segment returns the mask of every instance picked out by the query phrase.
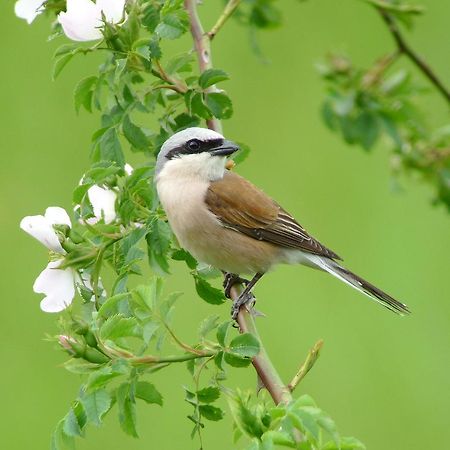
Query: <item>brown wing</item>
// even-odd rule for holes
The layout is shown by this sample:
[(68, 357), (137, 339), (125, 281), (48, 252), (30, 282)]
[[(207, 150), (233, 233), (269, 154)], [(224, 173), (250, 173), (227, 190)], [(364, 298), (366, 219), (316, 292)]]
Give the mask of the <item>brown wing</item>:
[(288, 213), (264, 193), (249, 182), (235, 173), (227, 171), (222, 179), (212, 182), (207, 192), (205, 201), (210, 211), (217, 216), (223, 225), (259, 240), (265, 241), (285, 247), (298, 249), (315, 254), (335, 259), (341, 259), (338, 255), (324, 246), (308, 234), (306, 230)]

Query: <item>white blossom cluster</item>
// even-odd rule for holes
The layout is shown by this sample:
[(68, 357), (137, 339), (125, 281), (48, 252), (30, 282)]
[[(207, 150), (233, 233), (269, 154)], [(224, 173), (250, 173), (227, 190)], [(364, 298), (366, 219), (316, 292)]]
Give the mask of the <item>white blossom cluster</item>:
[[(35, 238), (51, 251), (51, 260), (37, 278), (33, 286), (34, 292), (46, 295), (39, 305), (44, 312), (60, 312), (71, 304), (75, 295), (77, 286), (83, 286), (88, 289), (92, 288), (89, 274), (77, 271), (72, 268), (61, 268), (66, 252), (62, 245), (55, 226), (65, 226), (71, 228), (72, 224), (68, 214), (62, 207), (48, 207), (43, 215), (25, 216), (20, 223), (20, 228)], [(116, 191), (102, 186), (93, 185), (88, 189), (87, 194), (93, 210), (94, 217), (87, 219), (86, 223), (93, 225), (101, 220), (108, 224), (116, 220), (115, 202), (117, 197)], [(126, 163), (125, 171), (129, 176), (132, 172), (132, 167)]]
[[(126, 0), (96, 0), (96, 2), (89, 0), (67, 0), (66, 7), (66, 12), (60, 12), (57, 18), (66, 36), (73, 41), (88, 41), (97, 40), (102, 38), (102, 29), (104, 25), (104, 21), (114, 24), (118, 24), (125, 20), (125, 6)], [(15, 14), (19, 17), (25, 19), (30, 25), (36, 17), (44, 11), (44, 0), (18, 0), (15, 4)]]

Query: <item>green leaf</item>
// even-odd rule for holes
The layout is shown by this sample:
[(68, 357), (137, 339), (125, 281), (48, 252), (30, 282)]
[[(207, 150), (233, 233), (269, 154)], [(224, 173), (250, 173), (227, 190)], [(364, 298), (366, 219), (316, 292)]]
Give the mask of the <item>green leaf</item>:
[(122, 366), (110, 367), (112, 366), (104, 366), (89, 375), (86, 385), (87, 389), (94, 391), (99, 389), (109, 383), (113, 379), (117, 377), (122, 375), (126, 375), (128, 371), (126, 367)]
[(80, 399), (86, 413), (88, 421), (96, 425), (97, 427), (101, 425), (103, 416), (108, 412), (111, 406), (111, 398), (108, 392), (104, 389), (100, 389), (89, 393), (83, 393)]
[(98, 312), (99, 316), (106, 317), (118, 314), (122, 312), (126, 308), (130, 295), (127, 291), (126, 293), (121, 293), (108, 298), (101, 306)]
[(204, 71), (199, 78), (198, 82), (201, 88), (205, 89), (221, 81), (228, 80), (229, 78), (228, 74), (222, 70), (218, 69), (209, 69)]
[(107, 130), (101, 137), (99, 142), (100, 160), (111, 161), (115, 162), (121, 167), (124, 165), (125, 161), (120, 142), (117, 134), (117, 130), (113, 127)]
[(102, 340), (114, 340), (118, 338), (124, 337), (128, 337), (132, 336), (137, 337), (141, 336), (142, 332), (139, 326), (135, 317), (124, 317), (118, 314), (110, 317), (107, 319), (100, 329), (100, 335)]
[(73, 53), (69, 53), (65, 54), (56, 60), (53, 67), (52, 75), (52, 79), (55, 80), (57, 78), (64, 68), (70, 61), (73, 58), (74, 54)]
[(178, 38), (187, 31), (189, 23), (189, 19), (186, 11), (179, 10), (175, 13), (171, 13), (167, 14), (162, 17), (162, 22), (159, 23), (155, 30), (155, 31), (161, 38), (168, 39), (176, 39)]
[(366, 446), (354, 437), (344, 437), (340, 439), (339, 445), (333, 441), (327, 442), (322, 448), (322, 450), (366, 450)]
[(245, 357), (251, 358), (255, 356), (259, 353), (260, 349), (260, 345), (258, 340), (253, 334), (249, 333), (243, 333), (232, 340), (229, 347), (231, 352), (238, 355)]
[(65, 434), (73, 437), (82, 436), (82, 429), (83, 425), (81, 424), (80, 423), (74, 408), (71, 408), (69, 412), (64, 419), (64, 424), (63, 429)]
[(224, 352), (224, 359), (226, 363), (233, 367), (239, 368), (244, 367), (246, 367), (250, 365), (251, 361), (250, 359), (236, 354), (226, 352), (225, 354)]
[(130, 383), (124, 383), (119, 386), (116, 392), (116, 396), (119, 409), (119, 418), (120, 424), (124, 432), (132, 436), (137, 438), (138, 436), (136, 428), (136, 410), (135, 401), (130, 392), (131, 388)]
[(232, 157), (233, 161), (237, 164), (239, 164), (246, 160), (250, 153), (250, 147), (245, 144), (241, 143), (238, 143), (239, 147), (239, 149), (237, 153), (235, 153)]
[(367, 112), (362, 112), (357, 118), (354, 125), (357, 130), (357, 134), (359, 135), (359, 140), (361, 144), (365, 150), (370, 150), (376, 142), (378, 138), (380, 129), (379, 124), (377, 118), (374, 114)]
[(173, 260), (180, 261), (185, 261), (186, 265), (191, 269), (195, 269), (197, 266), (197, 262), (193, 256), (190, 253), (183, 249), (178, 249), (173, 252), (171, 256)]
[(161, 48), (159, 44), (159, 38), (157, 34), (154, 34), (150, 40), (149, 45), (150, 58), (153, 59), (158, 60), (162, 58), (162, 53)]
[(88, 112), (92, 112), (92, 103), (93, 93), (96, 87), (98, 80), (98, 76), (91, 76), (81, 80), (76, 86), (74, 92), (74, 102), (76, 111), (79, 112), (80, 107), (83, 106)]
[(227, 119), (231, 117), (233, 113), (232, 103), (229, 97), (225, 93), (221, 92), (215, 92), (211, 93), (205, 93), (205, 103), (214, 116), (220, 119)]
[(210, 386), (197, 391), (197, 397), (199, 401), (199, 402), (206, 403), (211, 403), (217, 400), (220, 396), (220, 390), (218, 387), (214, 386)]
[(75, 51), (79, 48), (79, 43), (72, 43), (70, 44), (65, 44), (57, 48), (53, 56), (53, 58), (58, 58), (56, 57), (62, 56), (68, 53), (71, 53)]
[(218, 324), (217, 323), (220, 317), (221, 316), (215, 315), (211, 315), (204, 319), (201, 323), (199, 329), (199, 334), (202, 338), (204, 337), (210, 332), (214, 329), (217, 328)]
[(169, 273), (169, 265), (167, 259), (167, 254), (170, 248), (172, 234), (169, 225), (161, 219), (152, 221), (149, 232), (146, 237), (149, 262), (152, 269), (159, 275), (164, 275)]
[(217, 407), (210, 405), (200, 405), (199, 407), (199, 411), (201, 415), (202, 416), (208, 420), (213, 421), (218, 421), (224, 418), (224, 414), (223, 410)]
[(142, 150), (148, 150), (149, 146), (149, 140), (140, 127), (136, 126), (130, 119), (129, 115), (125, 115), (122, 124), (122, 128), (124, 135), (131, 145), (137, 149)]
[(152, 383), (144, 381), (140, 381), (136, 383), (135, 396), (143, 400), (149, 404), (157, 404), (163, 407), (163, 399), (161, 394), (160, 394)]
[(196, 290), (199, 296), (208, 303), (212, 304), (217, 305), (223, 304), (226, 300), (224, 293), (220, 290), (214, 287), (207, 281), (198, 275), (197, 274), (193, 274), (194, 277)]
[(229, 328), (231, 326), (232, 322), (230, 321), (226, 321), (219, 326), (217, 330), (216, 336), (218, 343), (223, 347), (227, 346), (226, 345), (226, 339)]
[(62, 419), (57, 425), (55, 430), (52, 435), (51, 444), (51, 450), (63, 450), (67, 449), (75, 450), (75, 445), (74, 438), (68, 435), (64, 432), (65, 420), (66, 419)]

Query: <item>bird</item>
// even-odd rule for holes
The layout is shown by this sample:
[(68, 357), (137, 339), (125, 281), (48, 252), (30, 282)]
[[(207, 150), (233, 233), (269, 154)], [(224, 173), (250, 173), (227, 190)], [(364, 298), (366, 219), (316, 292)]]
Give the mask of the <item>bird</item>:
[[(227, 158), (239, 150), (239, 146), (214, 130), (198, 127), (190, 127), (175, 133), (163, 143), (157, 157), (154, 176), (159, 200), (165, 211), (169, 224), (181, 247), (193, 255), (197, 260), (220, 270), (225, 274), (224, 286), (226, 295), (230, 298), (230, 289), (237, 281), (247, 284), (232, 306), (232, 318), (236, 319), (241, 307), (254, 301), (252, 289), (263, 275), (279, 264), (302, 264), (328, 273), (394, 312), (403, 315), (409, 313), (408, 307), (380, 289), (341, 265), (342, 258), (314, 238), (296, 219), (265, 193), (250, 182), (233, 171), (227, 169)], [(248, 274), (252, 275), (250, 281), (240, 276)]]

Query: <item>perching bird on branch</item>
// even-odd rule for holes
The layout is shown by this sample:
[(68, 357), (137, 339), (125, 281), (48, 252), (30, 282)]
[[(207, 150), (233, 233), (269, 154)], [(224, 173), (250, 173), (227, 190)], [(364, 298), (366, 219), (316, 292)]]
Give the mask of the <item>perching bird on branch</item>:
[(370, 283), (345, 268), (338, 262), (341, 258), (314, 238), (287, 212), (276, 202), (244, 178), (225, 169), (227, 158), (240, 148), (215, 131), (202, 128), (189, 128), (175, 134), (164, 143), (158, 156), (155, 175), (158, 194), (172, 228), (180, 244), (197, 259), (226, 273), (226, 292), (229, 297), (231, 286), (244, 274), (255, 274), (233, 305), (232, 315), (235, 320), (240, 307), (254, 299), (251, 290), (258, 280), (275, 265), (280, 263), (301, 264), (326, 271), (396, 313), (405, 314), (409, 312), (407, 307)]

